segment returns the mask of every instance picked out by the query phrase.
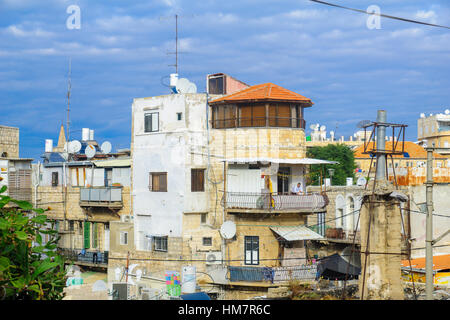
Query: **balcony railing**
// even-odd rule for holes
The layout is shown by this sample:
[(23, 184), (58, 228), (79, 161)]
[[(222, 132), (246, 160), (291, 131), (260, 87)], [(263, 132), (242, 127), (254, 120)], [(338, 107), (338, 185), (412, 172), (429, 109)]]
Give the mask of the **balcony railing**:
[(91, 188), (80, 188), (80, 206), (89, 206), (112, 207), (123, 207), (122, 198), (122, 187), (95, 187)]
[(326, 195), (318, 194), (314, 193), (310, 194), (295, 195), (289, 194), (251, 193), (239, 192), (226, 192), (223, 197), (221, 203), (228, 211), (239, 210), (245, 210), (256, 211), (260, 210), (269, 211), (289, 211), (320, 212), (324, 211), (326, 206), (328, 203), (328, 199)]
[(311, 265), (303, 265), (284, 267), (249, 267), (229, 266), (229, 280), (232, 282), (238, 282), (242, 281), (249, 282), (261, 282), (265, 281), (273, 283), (276, 282), (281, 282), (293, 280), (313, 280), (316, 278), (317, 270), (317, 264)]
[(305, 129), (306, 122), (303, 118), (287, 117), (266, 117), (244, 117), (236, 118), (220, 119), (216, 119), (212, 121), (213, 128), (220, 129), (220, 128), (259, 127), (278, 127), (297, 128), (301, 128)]

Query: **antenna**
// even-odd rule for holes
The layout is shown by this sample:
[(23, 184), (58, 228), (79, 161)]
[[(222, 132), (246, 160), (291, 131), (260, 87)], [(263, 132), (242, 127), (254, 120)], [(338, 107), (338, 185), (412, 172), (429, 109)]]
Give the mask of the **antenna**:
[(67, 134), (67, 141), (71, 140), (70, 139), (70, 128), (69, 130), (70, 124), (69, 116), (70, 112), (70, 104), (71, 86), (71, 58), (69, 58), (69, 64), (68, 83), (68, 88), (67, 97), (68, 101), (67, 108), (67, 122), (66, 126)]
[(68, 143), (68, 152), (73, 154), (79, 152), (82, 146), (80, 142), (77, 140), (73, 140)]

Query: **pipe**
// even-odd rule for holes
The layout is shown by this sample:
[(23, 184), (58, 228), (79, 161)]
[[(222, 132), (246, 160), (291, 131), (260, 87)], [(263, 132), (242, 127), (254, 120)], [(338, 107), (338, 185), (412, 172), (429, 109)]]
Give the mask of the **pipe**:
[(427, 152), (427, 170), (426, 193), (426, 203), (427, 207), (426, 226), (426, 292), (426, 300), (433, 300), (433, 250), (432, 246), (433, 238), (432, 214), (433, 210), (433, 201), (432, 197), (433, 191), (433, 148), (431, 147), (426, 148)]
[(376, 146), (377, 154), (376, 153), (377, 160), (376, 181), (386, 180), (388, 178), (385, 176), (386, 166), (386, 158), (385, 149), (386, 133), (386, 126), (380, 123), (386, 123), (386, 110), (378, 110), (377, 117), (377, 127), (378, 125)]

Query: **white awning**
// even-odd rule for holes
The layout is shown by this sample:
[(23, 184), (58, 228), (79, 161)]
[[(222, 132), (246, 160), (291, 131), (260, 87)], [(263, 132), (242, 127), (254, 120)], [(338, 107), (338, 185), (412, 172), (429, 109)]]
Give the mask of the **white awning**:
[(103, 160), (93, 161), (96, 167), (127, 167), (131, 166), (131, 159), (129, 158), (125, 159), (121, 159)]
[(313, 231), (305, 226), (279, 226), (277, 227), (271, 227), (269, 228), (287, 241), (310, 240), (316, 240), (325, 239), (321, 235)]
[(238, 163), (245, 163), (268, 162), (275, 163), (292, 164), (337, 164), (340, 162), (334, 161), (330, 161), (326, 160), (309, 158), (287, 159), (272, 158), (264, 157), (255, 157), (251, 158), (234, 158), (222, 159), (221, 162)]

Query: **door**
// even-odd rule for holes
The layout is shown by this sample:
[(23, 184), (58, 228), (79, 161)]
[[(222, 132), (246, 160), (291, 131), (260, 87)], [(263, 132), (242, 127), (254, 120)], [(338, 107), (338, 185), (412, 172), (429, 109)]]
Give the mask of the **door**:
[(104, 226), (104, 249), (105, 251), (109, 251), (110, 232), (110, 231), (108, 222)]
[(112, 168), (105, 168), (104, 172), (105, 186), (106, 187), (111, 186), (112, 182)]
[(277, 180), (277, 190), (279, 194), (289, 194), (289, 178), (291, 174), (291, 168), (289, 167), (280, 167), (278, 171)]

